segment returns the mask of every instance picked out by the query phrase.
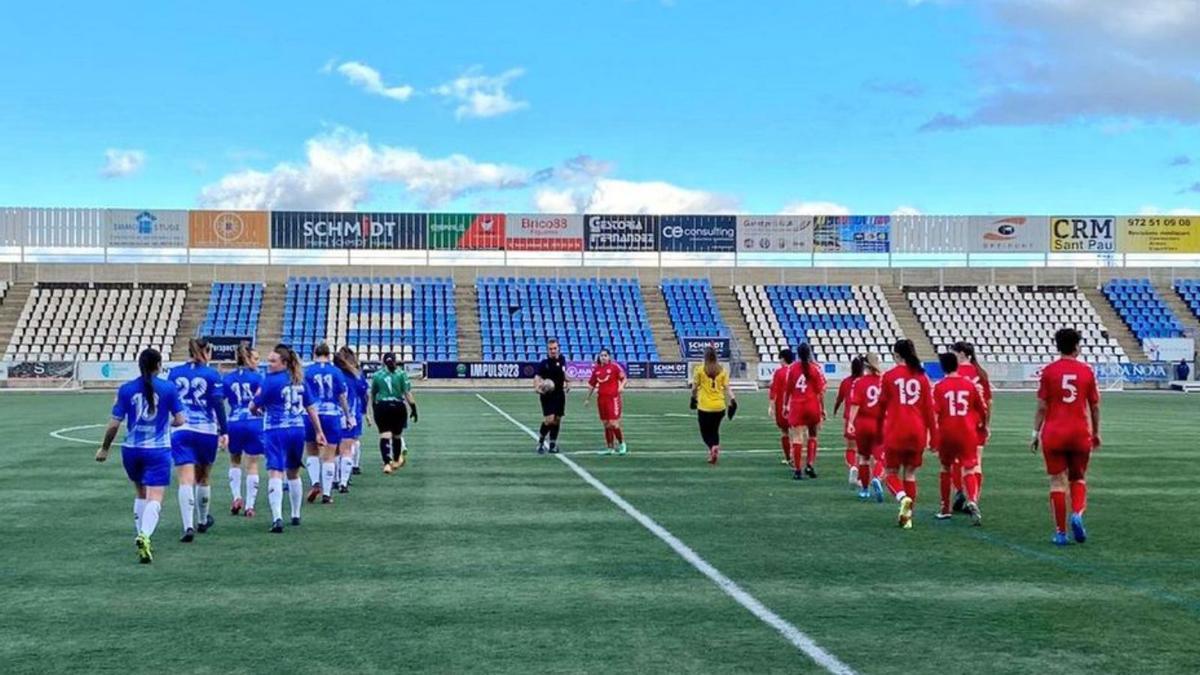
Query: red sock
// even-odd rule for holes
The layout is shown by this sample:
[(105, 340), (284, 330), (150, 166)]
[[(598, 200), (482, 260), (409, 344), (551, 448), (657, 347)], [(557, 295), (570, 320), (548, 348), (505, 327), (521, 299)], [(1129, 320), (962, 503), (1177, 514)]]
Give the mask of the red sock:
[(619, 428), (614, 427), (612, 430), (614, 440), (618, 443), (623, 443), (623, 430)]
[(817, 453), (817, 438), (809, 438), (807, 442), (807, 450), (806, 465), (814, 465)]
[(798, 470), (803, 468), (802, 457), (803, 459), (803, 445), (800, 443), (791, 443), (792, 462), (793, 468)]
[(871, 479), (871, 469), (869, 463), (860, 463), (858, 466), (858, 476), (860, 484), (862, 490), (867, 490)]
[(915, 480), (910, 479), (903, 482), (904, 490), (909, 498), (910, 498), (915, 502), (917, 498), (917, 484)]
[(613, 443), (613, 430), (609, 427), (605, 427), (605, 438), (606, 446), (611, 447)]
[(846, 449), (844, 454), (847, 467), (852, 467), (856, 466), (857, 460), (857, 451), (854, 449)]
[(898, 475), (892, 474), (888, 474), (885, 478), (885, 483), (892, 494), (896, 495), (905, 490), (904, 487)]
[(1085, 481), (1082, 480), (1078, 481), (1072, 481), (1070, 484), (1071, 508), (1073, 512), (1082, 514), (1086, 510), (1087, 490), (1087, 486)]
[(1066, 493), (1058, 491), (1050, 491), (1050, 498), (1053, 515), (1058, 532), (1065, 532), (1067, 516), (1066, 511)]
[(885, 473), (885, 467), (884, 462), (877, 459), (874, 463), (873, 468), (873, 477), (882, 479)]
[(953, 489), (957, 492), (963, 491), (964, 482), (963, 481), (963, 468), (960, 462), (955, 462), (950, 469), (950, 478)]
[(977, 502), (979, 497), (979, 493), (981, 478), (981, 474), (973, 472), (965, 474), (964, 478), (966, 493), (968, 501), (973, 502)]
[(953, 468), (950, 470), (942, 470), (939, 474), (941, 505), (941, 513), (950, 513), (950, 502)]
[(791, 459), (791, 444), (790, 440), (786, 435), (781, 438), (781, 444), (783, 455), (785, 460), (790, 461)]

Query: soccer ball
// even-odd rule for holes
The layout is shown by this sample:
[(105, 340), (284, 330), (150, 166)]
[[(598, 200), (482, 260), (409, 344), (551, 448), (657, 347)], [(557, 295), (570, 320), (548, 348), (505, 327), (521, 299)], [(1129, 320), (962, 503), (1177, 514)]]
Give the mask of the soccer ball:
[(547, 394), (553, 392), (555, 388), (554, 382), (549, 380), (543, 380), (538, 387), (537, 390), (540, 394)]

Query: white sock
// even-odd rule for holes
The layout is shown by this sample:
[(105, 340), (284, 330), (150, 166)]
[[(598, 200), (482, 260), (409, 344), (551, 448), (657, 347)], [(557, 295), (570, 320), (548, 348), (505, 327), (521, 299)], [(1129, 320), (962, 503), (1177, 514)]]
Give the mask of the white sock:
[(254, 509), (255, 507), (259, 484), (259, 476), (256, 474), (251, 474), (246, 477), (246, 496), (245, 501), (247, 509)]
[(211, 491), (212, 489), (210, 485), (196, 485), (196, 497), (199, 522), (203, 523), (206, 522), (209, 515), (211, 499)]
[(178, 489), (179, 506), (182, 520), (183, 530), (194, 529), (195, 505), (195, 485), (180, 485)]
[(403, 452), (407, 452), (407, 444), (405, 438), (406, 437), (401, 436), (400, 438), (401, 450)]
[(273, 520), (282, 520), (283, 481), (279, 478), (269, 478), (268, 485), (268, 498)]
[(319, 456), (307, 456), (305, 462), (310, 485), (319, 485), (321, 480), (321, 462)]
[(145, 502), (139, 525), (139, 534), (146, 536), (148, 538), (152, 536), (157, 526), (161, 511), (161, 503), (156, 501), (149, 500)]
[(300, 517), (301, 504), (304, 497), (302, 480), (299, 478), (288, 480), (289, 490), (289, 494), (291, 509), (291, 517), (296, 518)]
[(895, 497), (897, 502), (899, 502), (903, 500), (907, 495), (905, 491), (904, 490), (900, 490), (896, 495)]
[(135, 533), (141, 533), (141, 520), (147, 500), (140, 498), (135, 498), (134, 503), (134, 517)]
[(332, 494), (332, 490), (335, 471), (335, 466), (334, 462), (322, 462), (321, 484), (323, 496)]
[(343, 456), (339, 458), (339, 462), (341, 469), (339, 486), (347, 486), (351, 475), (354, 463), (352, 458)]
[(229, 484), (232, 496), (235, 500), (242, 497), (241, 488), (242, 477), (243, 473), (241, 467), (230, 467), (228, 475), (229, 479)]
[(353, 468), (360, 468), (361, 452), (361, 441), (355, 440), (353, 447), (353, 459), (352, 464)]

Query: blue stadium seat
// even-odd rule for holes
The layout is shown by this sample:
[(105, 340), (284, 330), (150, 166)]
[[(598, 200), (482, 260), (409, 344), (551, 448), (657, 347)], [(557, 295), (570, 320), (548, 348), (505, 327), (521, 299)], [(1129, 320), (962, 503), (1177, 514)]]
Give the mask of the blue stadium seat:
[(263, 285), (256, 283), (242, 283), (218, 282), (213, 284), (210, 291), (208, 308), (204, 320), (198, 328), (197, 334), (203, 336), (246, 336), (256, 338), (263, 299)]
[[(1141, 342), (1153, 338), (1183, 337), (1182, 325), (1156, 291), (1149, 279), (1114, 279), (1107, 282), (1102, 289), (1104, 294), (1123, 321)], [(1182, 289), (1190, 288), (1177, 282), (1176, 289), (1186, 302), (1189, 298)]]
[(729, 337), (731, 333), (721, 316), (711, 284), (708, 279), (666, 279), (662, 281), (661, 288), (676, 337), (682, 345), (684, 337)]

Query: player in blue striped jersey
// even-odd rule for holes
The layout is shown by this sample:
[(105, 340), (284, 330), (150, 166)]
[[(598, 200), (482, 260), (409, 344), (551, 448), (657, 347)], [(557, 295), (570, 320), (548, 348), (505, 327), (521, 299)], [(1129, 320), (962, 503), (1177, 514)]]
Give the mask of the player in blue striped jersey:
[(334, 363), (342, 373), (347, 385), (347, 397), (353, 424), (343, 431), (343, 436), (339, 447), (338, 468), (338, 489), (340, 493), (348, 493), (350, 477), (356, 467), (361, 448), (360, 441), (367, 402), (368, 386), (355, 353), (349, 346), (342, 346), (334, 356)]
[(305, 381), (314, 398), (314, 402), (327, 440), (323, 444), (316, 440), (313, 425), (306, 426), (306, 463), (311, 485), (308, 497), (310, 504), (320, 495), (323, 504), (329, 504), (333, 502), (332, 490), (336, 469), (335, 460), (342, 436), (343, 429), (354, 423), (350, 413), (345, 379), (340, 370), (330, 363), (330, 347), (322, 342), (314, 349), (314, 362), (305, 369)]
[(205, 532), (215, 523), (210, 511), (211, 501), (210, 476), (219, 445), (227, 444), (226, 415), (223, 386), (219, 373), (208, 364), (211, 358), (211, 348), (207, 341), (199, 338), (191, 338), (188, 345), (190, 360), (186, 363), (172, 368), (167, 379), (176, 386), (178, 397), (185, 410), (186, 424), (171, 436), (172, 456), (178, 477), (180, 506), (184, 531), (181, 541), (192, 542), (196, 532)]
[(170, 427), (184, 425), (183, 408), (173, 385), (157, 377), (161, 364), (161, 355), (155, 349), (146, 349), (139, 356), (140, 377), (124, 384), (119, 388), (102, 444), (95, 457), (98, 462), (106, 461), (120, 425), (125, 422), (127, 431), (121, 447), (124, 468), (135, 489), (134, 516), (136, 535), (135, 543), (140, 562), (149, 563), (153, 560), (150, 539), (159, 521), (165, 490), (170, 483), (171, 465)]
[(267, 374), (251, 406), (251, 412), (264, 416), (264, 443), (268, 473), (268, 497), (273, 519), (271, 533), (283, 533), (282, 508), (283, 480), (286, 474), (291, 506), (291, 522), (295, 527), (301, 524), (300, 514), (303, 486), (298, 474), (304, 457), (306, 419), (313, 426), (316, 442), (324, 444), (326, 440), (315, 405), (315, 399), (305, 382), (303, 370), (299, 357), (289, 346), (281, 344), (268, 354)]
[[(251, 414), (250, 407), (255, 395), (262, 386), (263, 378), (258, 371), (259, 353), (247, 342), (243, 342), (237, 347), (236, 356), (237, 369), (224, 376), (223, 385), (230, 410), (228, 417), (228, 448), (230, 457), (229, 482), (232, 496), (231, 515), (238, 515), (244, 508), (246, 517), (254, 517), (259, 483), (258, 466), (259, 458), (264, 452), (262, 437), (264, 432), (263, 418)], [(242, 496), (243, 472), (245, 476), (245, 500)]]

